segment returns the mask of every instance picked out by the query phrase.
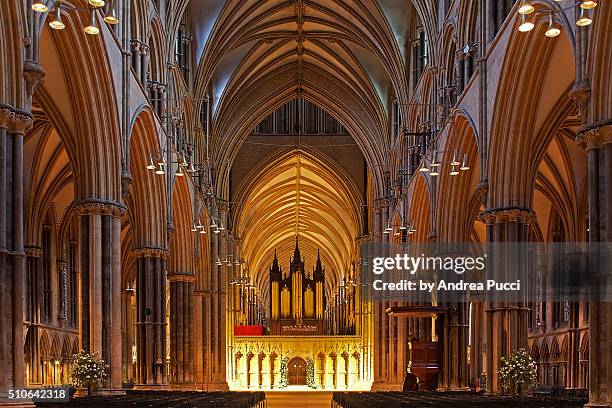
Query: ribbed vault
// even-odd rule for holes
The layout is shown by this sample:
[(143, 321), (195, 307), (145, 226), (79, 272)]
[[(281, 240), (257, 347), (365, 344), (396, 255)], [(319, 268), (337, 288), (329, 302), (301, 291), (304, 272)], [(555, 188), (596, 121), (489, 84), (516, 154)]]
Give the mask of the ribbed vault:
[(294, 151), (261, 170), (248, 186), (242, 188), (243, 193), (237, 216), (237, 232), (242, 241), (242, 254), (250, 274), (265, 299), (268, 295), (268, 271), (273, 259), (275, 250), (284, 272), (294, 251), (296, 234), (298, 235), (302, 258), (305, 262), (307, 272), (311, 272), (316, 260), (318, 249), (326, 271), (326, 289), (329, 293), (340, 280), (343, 272), (349, 268), (353, 258), (354, 242), (360, 228), (359, 213), (360, 202), (354, 189), (333, 170), (311, 155), (303, 151)]

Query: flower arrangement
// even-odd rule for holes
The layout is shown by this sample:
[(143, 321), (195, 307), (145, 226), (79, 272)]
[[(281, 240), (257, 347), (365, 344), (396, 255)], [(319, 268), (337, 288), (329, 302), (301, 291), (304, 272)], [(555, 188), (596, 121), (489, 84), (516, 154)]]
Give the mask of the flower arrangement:
[(499, 379), (501, 384), (505, 391), (512, 391), (516, 396), (529, 391), (537, 385), (537, 366), (529, 354), (524, 348), (520, 349), (512, 353), (507, 357), (501, 357), (501, 367), (499, 371)]
[(88, 395), (91, 395), (91, 390), (103, 383), (107, 376), (108, 366), (98, 353), (91, 354), (82, 350), (73, 356), (73, 360), (71, 370), (72, 379), (75, 386), (87, 389)]
[(280, 363), (280, 377), (279, 388), (286, 388), (288, 385), (288, 357), (282, 357)]
[(314, 362), (311, 358), (307, 358), (306, 361), (307, 365), (306, 380), (306, 384), (311, 388), (316, 389), (317, 387), (315, 380), (315, 371)]

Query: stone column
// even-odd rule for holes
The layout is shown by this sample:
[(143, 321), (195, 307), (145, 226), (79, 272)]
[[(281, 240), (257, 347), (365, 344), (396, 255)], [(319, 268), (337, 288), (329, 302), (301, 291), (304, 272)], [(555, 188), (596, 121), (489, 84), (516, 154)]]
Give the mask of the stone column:
[(76, 206), (80, 213), (81, 253), (81, 302), (82, 308), (81, 343), (83, 351), (98, 352), (110, 367), (109, 373), (103, 392), (122, 392), (121, 360), (122, 352), (121, 319), (121, 238), (120, 234), (121, 218), (126, 208), (120, 203), (95, 199), (80, 201)]
[(174, 370), (172, 378), (174, 382), (181, 384), (192, 384), (194, 380), (193, 373), (194, 309), (194, 297), (193, 293), (195, 276), (189, 272), (169, 272), (168, 277), (170, 284), (170, 313), (171, 335), (171, 365)]
[(0, 281), (0, 290), (2, 294), (10, 293), (0, 300), (0, 326), (2, 330), (0, 337), (0, 369), (2, 373), (0, 381), (0, 399), (10, 388), (23, 387), (24, 381), (23, 333), (25, 261), (23, 203), (24, 198), (23, 165), (23, 143), (24, 133), (32, 123), (31, 115), (27, 113), (4, 105), (0, 105), (0, 221)]
[(137, 354), (136, 365), (136, 383), (139, 388), (157, 388), (167, 384), (166, 357), (166, 267), (167, 250), (158, 248), (138, 248), (133, 251), (136, 259), (136, 350)]
[[(487, 376), (487, 393), (497, 393), (501, 391), (498, 379), (501, 358), (520, 348), (527, 349), (528, 323), (528, 314), (529, 310), (524, 303), (500, 302), (487, 302), (486, 308), (487, 354), (486, 368)], [(481, 218), (486, 224), (487, 242), (491, 243), (495, 242), (500, 243), (506, 242), (513, 243), (528, 242), (529, 236), (529, 224), (535, 215), (530, 209), (508, 207), (499, 209), (490, 210), (481, 214)], [(496, 263), (501, 266), (501, 262)]]
[[(579, 141), (586, 150), (588, 159), (588, 176), (589, 242), (593, 243), (602, 242), (608, 243), (612, 241), (612, 188), (610, 188), (612, 181), (612, 126), (608, 124), (596, 127), (579, 135)], [(612, 351), (612, 303), (607, 303), (597, 300), (590, 300), (589, 305), (589, 403), (585, 406), (594, 407), (612, 407)], [(601, 287), (610, 287), (612, 278), (609, 273), (603, 274), (605, 266), (600, 264)]]

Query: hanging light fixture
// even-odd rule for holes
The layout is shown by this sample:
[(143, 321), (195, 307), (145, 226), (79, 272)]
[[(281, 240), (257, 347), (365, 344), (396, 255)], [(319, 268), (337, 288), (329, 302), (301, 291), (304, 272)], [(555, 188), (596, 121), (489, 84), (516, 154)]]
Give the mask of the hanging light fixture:
[(150, 157), (150, 161), (149, 164), (145, 167), (149, 170), (154, 170), (156, 167), (155, 162), (154, 164), (153, 156)]
[(48, 11), (48, 6), (46, 5), (44, 0), (35, 0), (32, 5), (31, 7), (33, 11), (40, 13), (44, 13)]
[(164, 169), (163, 168), (163, 164), (159, 164), (159, 166), (158, 170), (156, 170), (155, 174), (160, 175), (164, 175), (165, 173)]
[(100, 8), (105, 6), (105, 1), (103, 0), (88, 0), (88, 2), (92, 7), (96, 8)]
[(453, 154), (453, 158), (450, 164), (453, 166), (458, 166), (460, 164), (458, 160), (457, 159), (457, 149), (455, 149)]
[(87, 34), (92, 35), (97, 35), (101, 32), (100, 31), (97, 25), (97, 19), (96, 21), (95, 11), (91, 10), (91, 19), (89, 25), (84, 28), (84, 30)]
[(223, 225), (221, 221), (219, 224), (218, 230), (219, 229), (221, 231), (225, 230), (224, 226)]
[(429, 171), (429, 169), (426, 164), (424, 157), (422, 160), (422, 164), (419, 170), (419, 171), (424, 173)]
[(109, 9), (108, 14), (105, 15), (104, 20), (107, 24), (114, 25), (115, 25), (119, 24), (119, 20), (116, 15), (114, 2), (112, 2), (109, 7)]
[(193, 225), (191, 229), (191, 232), (197, 232), (198, 230), (198, 225), (197, 227), (195, 223), (193, 223)]
[(192, 162), (191, 161), (190, 166), (188, 170), (187, 169), (188, 173), (195, 173), (196, 171), (195, 166), (194, 168), (194, 163)]
[(582, 0), (580, 7), (583, 9), (592, 9), (596, 7), (597, 7), (598, 4), (596, 0)]
[(466, 171), (470, 169), (468, 162), (468, 158), (467, 154), (468, 153), (464, 154), (463, 162), (459, 170)]
[(58, 1), (55, 8), (55, 17), (53, 21), (49, 22), (49, 25), (52, 29), (57, 30), (62, 30), (66, 27), (62, 20), (61, 13), (61, 1)]
[(453, 164), (451, 166), (450, 176), (455, 176), (459, 174), (459, 171), (457, 169), (457, 165)]
[(533, 13), (535, 9), (532, 4), (530, 0), (523, 0), (520, 7), (519, 6), (518, 12), (519, 14), (524, 15)]
[(222, 264), (221, 260), (219, 259), (221, 258), (217, 258), (216, 264), (217, 266), (221, 266)]
[(545, 34), (547, 37), (552, 38), (558, 36), (561, 32), (560, 28), (554, 21), (553, 13), (551, 12), (549, 15), (549, 24)]
[(431, 176), (435, 177), (439, 175), (439, 172), (437, 168), (434, 168), (430, 173)]
[(532, 17), (525, 14), (521, 14), (521, 23), (519, 26), (519, 31), (522, 32), (526, 32), (531, 31), (534, 27), (534, 25)]
[(207, 232), (206, 233), (206, 229), (203, 225), (203, 229), (202, 227), (199, 232), (201, 234), (206, 234)]
[(184, 175), (183, 169), (181, 165), (179, 165), (176, 170), (175, 175), (177, 177), (183, 177)]
[(437, 158), (437, 152), (438, 151), (434, 150), (432, 156), (431, 168), (432, 167), (436, 167), (440, 165), (440, 163), (436, 162)]
[(590, 25), (592, 23), (592, 19), (589, 16), (587, 9), (583, 8), (581, 8), (580, 16), (578, 20), (576, 21), (576, 25), (582, 27)]
[(391, 226), (389, 225), (391, 224), (387, 224), (387, 226), (383, 232), (385, 234), (390, 234), (390, 233), (392, 230)]

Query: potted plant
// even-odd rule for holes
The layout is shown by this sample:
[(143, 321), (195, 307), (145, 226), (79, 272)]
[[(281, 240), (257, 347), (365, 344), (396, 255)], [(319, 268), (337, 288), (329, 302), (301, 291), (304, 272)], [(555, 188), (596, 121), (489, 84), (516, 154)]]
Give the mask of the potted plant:
[(307, 386), (313, 389), (317, 389), (317, 385), (315, 381), (315, 367), (313, 359), (309, 358), (308, 357), (306, 361), (307, 365), (307, 371), (306, 380)]
[(509, 391), (516, 395), (521, 395), (526, 393), (533, 389), (537, 384), (537, 366), (529, 354), (523, 347), (518, 350), (513, 352), (507, 357), (501, 357), (501, 367), (499, 371), (499, 380), (505, 392)]
[(98, 353), (91, 354), (81, 350), (79, 353), (73, 356), (73, 360), (71, 368), (71, 373), (74, 385), (78, 387), (87, 389), (87, 396), (91, 395), (92, 390), (101, 385), (107, 377), (108, 366)]

